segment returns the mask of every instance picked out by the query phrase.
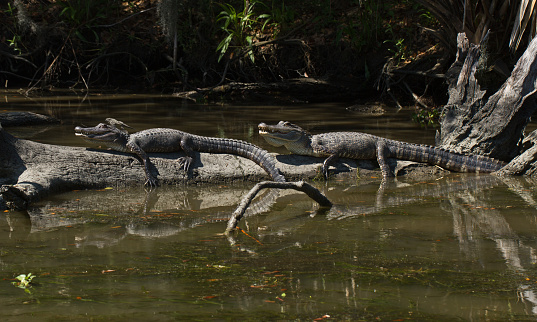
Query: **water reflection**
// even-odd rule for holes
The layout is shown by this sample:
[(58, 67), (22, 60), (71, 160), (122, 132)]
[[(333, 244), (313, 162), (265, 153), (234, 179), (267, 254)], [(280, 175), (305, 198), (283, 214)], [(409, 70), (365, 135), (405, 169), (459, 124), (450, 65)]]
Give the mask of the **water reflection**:
[[(405, 298), (418, 298), (421, 302), (420, 313), (437, 312), (451, 316), (446, 301), (452, 305), (461, 305), (470, 298), (476, 306), (478, 299), (468, 295), (452, 294), (440, 302), (434, 300), (447, 296), (440, 287), (388, 285), (365, 275), (363, 270), (388, 274), (401, 258), (423, 258), (416, 265), (428, 266), (429, 261), (444, 263), (450, 267), (454, 261), (459, 268), (471, 272), (505, 270), (514, 277), (508, 279), (517, 281), (515, 288), (521, 308), (510, 308), (521, 314), (525, 310), (537, 314), (535, 283), (531, 278), (537, 258), (534, 233), (536, 226), (534, 191), (535, 182), (527, 178), (499, 178), (488, 175), (452, 175), (434, 181), (412, 182), (401, 180), (392, 182), (380, 189), (378, 184), (353, 185), (337, 183), (321, 187), (336, 206), (325, 214), (317, 212), (316, 205), (306, 197), (294, 191), (283, 191), (268, 212), (245, 218), (241, 225), (248, 235), (239, 234), (234, 237), (232, 251), (220, 253), (224, 261), (231, 254), (235, 261), (264, 261), (266, 266), (273, 259), (289, 254), (288, 263), (278, 265), (296, 273), (286, 284), (289, 295), (280, 306), (281, 312), (310, 313), (336, 303), (325, 299), (323, 305), (315, 301), (304, 301), (305, 294), (339, 292), (347, 305), (360, 310), (376, 299), (405, 307)], [(38, 236), (42, 243), (59, 239), (86, 254), (97, 254), (92, 249), (112, 251), (117, 261), (121, 253), (168, 243), (194, 245), (201, 239), (210, 239), (221, 249), (226, 239), (217, 236), (225, 229), (226, 220), (248, 188), (239, 186), (203, 187), (166, 187), (148, 192), (141, 188), (128, 190), (76, 191), (56, 196), (37, 205), (26, 213), (7, 213), (0, 221), (0, 227), (3, 232), (2, 243), (4, 248), (31, 242)], [(326, 273), (315, 275), (300, 272), (325, 253), (343, 252), (334, 263), (348, 268), (344, 278), (335, 279), (328, 262), (317, 262), (316, 269)], [(233, 294), (234, 304), (243, 311), (255, 310), (262, 298)], [(492, 296), (485, 306), (501, 312), (509, 310), (499, 298)], [(375, 263), (379, 250), (387, 256), (380, 268)], [(482, 317), (482, 313), (463, 310), (467, 317)], [(2, 259), (2, 268), (10, 267), (9, 256)], [(421, 274), (417, 266), (412, 272), (419, 280)], [(369, 250), (363, 245), (377, 245)], [(453, 237), (458, 250), (453, 249)], [(201, 248), (204, 253), (211, 249)]]
[[(504, 216), (514, 207), (509, 205), (520, 202), (531, 208), (537, 208), (533, 193), (535, 182), (529, 178), (500, 178), (489, 175), (460, 175), (448, 176), (434, 181), (408, 182), (395, 180), (381, 187), (376, 183), (350, 185), (336, 184), (328, 186), (318, 185), (334, 203), (334, 207), (324, 214), (327, 220), (347, 220), (368, 218), (373, 215), (379, 215), (391, 209), (395, 211), (438, 200), (440, 209), (453, 216), (453, 231), (459, 242), (462, 253), (470, 257), (477, 257), (480, 248), (474, 245), (484, 238), (505, 241), (499, 244), (507, 245), (505, 240), (515, 240), (518, 245), (522, 244)], [(30, 208), (26, 216), (16, 212), (6, 215), (4, 220), (9, 232), (24, 231), (31, 233), (54, 230), (55, 228), (102, 221), (110, 218), (126, 227), (126, 232), (147, 237), (162, 237), (210, 222), (225, 222), (240, 199), (248, 192), (248, 187), (233, 185), (230, 186), (164, 187), (150, 190), (135, 188), (123, 190), (109, 189), (94, 191), (75, 191), (57, 195)], [(260, 221), (255, 218), (248, 218), (257, 223), (249, 229), (263, 236), (265, 227), (268, 234), (282, 234), (284, 230), (292, 230), (317, 214), (317, 205), (299, 192), (283, 190), (278, 196), (278, 204), (272, 201), (258, 213), (269, 211), (271, 206), (278, 210), (263, 216), (263, 227), (259, 227)], [(164, 225), (168, 228), (155, 228), (152, 233), (146, 226), (144, 232), (134, 229), (141, 222), (146, 224), (148, 218), (158, 227), (160, 217), (173, 219)], [(495, 207), (489, 192), (498, 187), (511, 196), (502, 199), (507, 205)], [(285, 204), (303, 205), (304, 216), (288, 215), (285, 210)], [(506, 255), (506, 261), (520, 269), (520, 261)], [(537, 223), (534, 217), (528, 216), (528, 223), (532, 228)], [(268, 227), (272, 219), (273, 226)]]
[[(482, 191), (471, 190), (464, 193), (458, 193), (449, 197), (448, 201), (453, 217), (453, 224), (454, 234), (458, 239), (461, 251), (466, 256), (470, 258), (481, 259), (482, 240), (485, 238), (494, 242), (506, 265), (514, 273), (525, 277), (527, 269), (532, 269), (537, 262), (537, 250), (534, 246), (526, 244), (523, 240), (525, 236), (520, 236), (509, 223), (505, 213), (501, 208), (513, 206), (506, 204), (502, 205), (500, 209), (490, 205), (490, 201), (484, 196)], [(514, 178), (506, 177), (500, 179), (512, 192), (529, 206), (535, 208), (536, 204), (533, 195), (530, 193), (537, 182), (530, 178)], [(525, 301), (531, 304), (531, 312), (537, 315), (537, 294), (535, 290), (534, 281), (528, 281), (519, 284), (518, 289), (520, 300)], [(527, 217), (528, 228), (533, 231), (537, 228), (534, 215)]]

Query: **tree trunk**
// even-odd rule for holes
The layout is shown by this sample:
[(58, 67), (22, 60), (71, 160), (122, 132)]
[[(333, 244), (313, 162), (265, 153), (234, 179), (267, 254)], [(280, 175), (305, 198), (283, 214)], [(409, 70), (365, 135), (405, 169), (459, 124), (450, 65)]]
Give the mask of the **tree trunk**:
[(487, 155), (505, 161), (510, 161), (521, 152), (525, 128), (536, 108), (535, 95), (535, 89), (537, 73), (537, 38), (532, 41), (514, 68), (511, 75), (497, 92), (485, 100), (485, 92), (480, 89), (475, 74), (478, 67), (481, 50), (479, 45), (470, 44), (464, 34), (459, 34), (457, 59), (446, 74), (455, 76), (450, 82), (448, 103), (444, 108), (440, 132), (437, 136), (437, 145), (456, 152), (471, 153)]

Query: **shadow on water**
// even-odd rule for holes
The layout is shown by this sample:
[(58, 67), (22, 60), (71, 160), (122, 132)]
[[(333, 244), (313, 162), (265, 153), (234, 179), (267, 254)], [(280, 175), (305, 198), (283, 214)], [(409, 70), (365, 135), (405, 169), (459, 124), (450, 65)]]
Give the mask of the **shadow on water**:
[(361, 319), (476, 320), (533, 319), (537, 313), (536, 238), (535, 181), (527, 178), (499, 178), (488, 175), (451, 175), (434, 181), (416, 182), (401, 180), (391, 182), (379, 189), (378, 183), (358, 184), (334, 183), (320, 186), (336, 206), (326, 213), (317, 213), (316, 205), (301, 194), (284, 190), (268, 212), (245, 218), (231, 244), (221, 233), (225, 230), (226, 220), (248, 188), (239, 186), (165, 187), (148, 192), (141, 188), (125, 190), (76, 191), (56, 196), (37, 205), (26, 213), (7, 212), (0, 221), (1, 267), (5, 280), (29, 271), (37, 275), (37, 284), (26, 293), (7, 282), (0, 284), (0, 297), (3, 314), (10, 318), (39, 314), (45, 317), (106, 317), (232, 319), (308, 318)]

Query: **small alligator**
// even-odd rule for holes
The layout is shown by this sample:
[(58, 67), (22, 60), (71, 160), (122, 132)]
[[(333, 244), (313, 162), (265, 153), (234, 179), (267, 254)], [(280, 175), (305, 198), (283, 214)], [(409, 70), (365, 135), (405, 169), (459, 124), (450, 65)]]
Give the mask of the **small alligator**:
[(291, 153), (326, 158), (321, 169), (324, 176), (328, 179), (328, 169), (331, 163), (342, 157), (356, 159), (377, 159), (384, 177), (393, 176), (386, 161), (386, 158), (395, 158), (405, 160), (421, 162), (437, 165), (448, 170), (460, 172), (479, 172), (488, 173), (496, 171), (505, 166), (503, 162), (484, 156), (462, 154), (431, 146), (408, 143), (387, 139), (365, 133), (355, 132), (335, 132), (312, 135), (300, 127), (289, 122), (281, 121), (275, 125), (268, 125), (262, 122), (258, 126), (260, 135), (270, 144), (274, 146), (285, 146)]
[(147, 154), (153, 152), (176, 152), (183, 150), (187, 155), (178, 159), (180, 165), (187, 173), (195, 157), (193, 151), (213, 153), (224, 153), (238, 155), (254, 161), (266, 171), (274, 181), (285, 182), (285, 179), (276, 166), (276, 159), (266, 151), (252, 144), (239, 140), (199, 136), (168, 128), (158, 128), (148, 129), (131, 134), (124, 129), (127, 125), (120, 121), (109, 118), (105, 120), (110, 124), (101, 123), (94, 127), (75, 127), (75, 135), (91, 143), (103, 144), (116, 151), (134, 153), (142, 160), (146, 176), (146, 185), (157, 186), (157, 181), (149, 171), (149, 158)]

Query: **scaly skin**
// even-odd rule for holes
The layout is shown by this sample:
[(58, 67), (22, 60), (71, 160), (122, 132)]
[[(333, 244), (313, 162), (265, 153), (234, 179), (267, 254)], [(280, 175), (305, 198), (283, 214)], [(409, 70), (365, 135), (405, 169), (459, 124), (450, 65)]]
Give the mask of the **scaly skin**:
[(262, 122), (258, 126), (260, 135), (270, 144), (276, 146), (285, 146), (291, 153), (319, 157), (327, 157), (323, 163), (322, 170), (324, 176), (328, 179), (328, 169), (331, 163), (341, 157), (356, 159), (377, 159), (384, 177), (394, 176), (387, 163), (385, 158), (395, 158), (403, 160), (422, 162), (437, 165), (448, 170), (460, 172), (477, 172), (488, 173), (496, 171), (505, 166), (503, 162), (485, 156), (460, 154), (431, 146), (407, 143), (383, 138), (365, 133), (355, 132), (335, 132), (312, 135), (298, 126), (289, 122), (281, 121), (275, 125), (268, 125)]
[[(173, 129), (165, 128), (153, 128), (130, 134), (123, 127), (128, 126), (122, 122), (112, 119), (107, 119), (108, 124), (101, 123), (94, 127), (83, 128), (77, 126), (74, 134), (91, 143), (103, 144), (116, 151), (134, 153), (142, 160), (146, 177), (146, 185), (157, 186), (157, 181), (149, 171), (149, 158), (146, 153), (159, 152), (177, 152), (183, 150), (187, 155), (178, 159), (185, 172), (188, 171), (195, 157), (193, 151), (213, 153), (227, 153), (245, 157), (255, 162), (260, 166), (271, 176), (274, 181), (285, 182), (284, 178), (277, 167), (275, 158), (266, 151), (252, 144), (239, 140), (199, 136)], [(120, 125), (121, 129), (115, 126)]]

